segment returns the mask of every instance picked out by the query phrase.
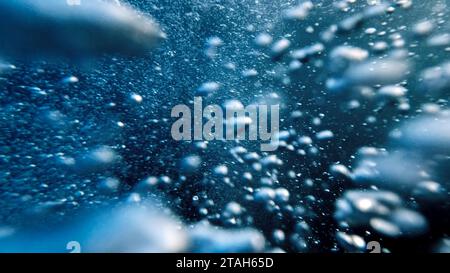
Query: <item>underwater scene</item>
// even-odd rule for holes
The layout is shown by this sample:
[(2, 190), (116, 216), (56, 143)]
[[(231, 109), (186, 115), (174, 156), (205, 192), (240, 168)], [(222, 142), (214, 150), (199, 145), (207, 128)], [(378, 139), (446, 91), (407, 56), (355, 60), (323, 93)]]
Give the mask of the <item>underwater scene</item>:
[(46, 0), (2, 0), (0, 7), (0, 253), (57, 252), (255, 253), (437, 253), (450, 253), (450, 0)]

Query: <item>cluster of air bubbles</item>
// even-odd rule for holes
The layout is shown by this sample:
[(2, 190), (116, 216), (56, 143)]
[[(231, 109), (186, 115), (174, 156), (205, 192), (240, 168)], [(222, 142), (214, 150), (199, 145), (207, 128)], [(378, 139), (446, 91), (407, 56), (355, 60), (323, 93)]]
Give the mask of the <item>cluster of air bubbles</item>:
[[(71, 5), (63, 1), (52, 0), (48, 1), (40, 1), (22, 0), (11, 2), (1, 2), (0, 7), (3, 25), (13, 25), (18, 29), (29, 31), (15, 31), (7, 27), (0, 27), (0, 36), (9, 38), (8, 43), (4, 43), (0, 48), (0, 52), (22, 56), (28, 56), (40, 58), (39, 54), (62, 56), (85, 56), (99, 55), (105, 53), (120, 53), (128, 55), (143, 55), (155, 46), (159, 40), (165, 38), (165, 34), (160, 31), (156, 23), (149, 17), (137, 14), (134, 10), (124, 5), (118, 5), (110, 1), (84, 1), (78, 5)], [(71, 31), (60, 31), (67, 28)], [(75, 33), (78, 37), (72, 37)]]
[(285, 10), (284, 15), (286, 19), (291, 20), (302, 20), (306, 19), (309, 14), (310, 10), (314, 7), (313, 3), (310, 1), (304, 1), (299, 4), (289, 9)]
[(221, 86), (220, 83), (216, 82), (206, 82), (202, 84), (201, 85), (198, 89), (197, 89), (195, 94), (198, 96), (207, 96), (215, 93), (219, 90)]
[(205, 53), (205, 55), (212, 59), (213, 59), (217, 56), (218, 52), (218, 48), (223, 45), (223, 43), (222, 39), (216, 36), (215, 36), (207, 39)]
[[(363, 228), (371, 232), (375, 232), (388, 238), (397, 238), (401, 237), (414, 238), (425, 236), (433, 222), (446, 221), (442, 219), (435, 219), (433, 213), (447, 213), (449, 186), (447, 182), (448, 176), (444, 170), (448, 167), (448, 162), (445, 158), (449, 153), (450, 138), (446, 128), (450, 126), (448, 111), (439, 111), (427, 114), (406, 122), (391, 134), (392, 143), (388, 149), (379, 149), (371, 147), (361, 148), (357, 156), (356, 164), (351, 172), (343, 169), (338, 172), (343, 174), (357, 186), (367, 188), (367, 190), (354, 190), (346, 191), (342, 197), (336, 201), (335, 218), (343, 229), (358, 229)], [(338, 167), (332, 166), (335, 172)]]

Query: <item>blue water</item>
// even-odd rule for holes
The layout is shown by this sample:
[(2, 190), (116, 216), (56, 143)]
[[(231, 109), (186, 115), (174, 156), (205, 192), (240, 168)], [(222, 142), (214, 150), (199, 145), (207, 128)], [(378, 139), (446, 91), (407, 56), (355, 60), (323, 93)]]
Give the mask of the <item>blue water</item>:
[[(79, 242), (82, 251), (105, 252), (165, 252), (170, 251), (215, 252), (369, 252), (368, 242), (379, 243), (382, 252), (449, 252), (449, 200), (450, 113), (448, 109), (450, 33), (448, 2), (443, 0), (413, 1), (305, 1), (263, 0), (258, 1), (178, 0), (80, 1), (18, 1), (0, 4), (1, 27), (0, 62), (0, 243), (2, 252), (69, 252), (65, 245), (71, 241)], [(258, 103), (280, 104), (280, 148), (273, 152), (261, 152), (257, 141), (174, 141), (171, 136), (171, 107), (180, 104), (190, 105), (204, 83), (217, 83), (217, 90), (201, 94), (205, 103), (222, 105), (233, 99), (245, 104)]]

